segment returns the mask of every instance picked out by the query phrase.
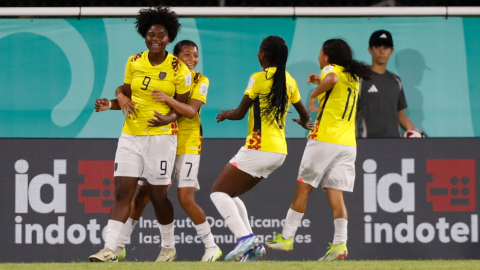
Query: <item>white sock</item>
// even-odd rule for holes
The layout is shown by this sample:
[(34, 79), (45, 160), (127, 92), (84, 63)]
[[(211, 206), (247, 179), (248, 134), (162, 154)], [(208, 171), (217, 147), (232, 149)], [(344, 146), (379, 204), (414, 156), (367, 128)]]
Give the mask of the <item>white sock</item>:
[(115, 252), (117, 247), (117, 243), (121, 232), (124, 225), (124, 223), (120, 221), (109, 219), (107, 225), (107, 227), (105, 239), (105, 245), (104, 247), (109, 249)]
[(125, 246), (128, 242), (129, 244), (131, 234), (133, 231), (135, 227), (138, 222), (138, 220), (133, 220), (135, 219), (128, 218), (123, 227), (117, 243), (118, 247), (123, 248), (125, 248)]
[(249, 222), (247, 210), (243, 202), (239, 197), (232, 198), (235, 203), (242, 219), (250, 234), (253, 234), (253, 232), (251, 228), (250, 222)]
[(224, 219), (227, 224), (229, 228), (236, 237), (238, 239), (242, 237), (246, 236), (250, 234), (249, 230), (246, 227), (241, 217), (237, 207), (235, 203), (231, 197), (227, 194), (222, 192), (214, 192), (209, 195), (217, 209)]
[(304, 213), (300, 213), (295, 211), (290, 208), (289, 209), (287, 213), (286, 220), (283, 229), (282, 233), (282, 237), (285, 239), (293, 238), (304, 215)]
[(163, 247), (171, 249), (175, 247), (174, 230), (174, 224), (172, 221), (172, 223), (165, 225), (159, 224), (159, 228), (162, 240), (161, 245)]
[(205, 222), (201, 224), (195, 225), (194, 226), (197, 232), (197, 234), (205, 245), (205, 248), (212, 248), (217, 246), (214, 240), (214, 238), (211, 232), (210, 226), (208, 222), (206, 220)]
[(339, 218), (334, 220), (334, 225), (335, 229), (334, 236), (332, 244), (334, 245), (347, 242), (347, 229), (348, 221), (347, 219)]

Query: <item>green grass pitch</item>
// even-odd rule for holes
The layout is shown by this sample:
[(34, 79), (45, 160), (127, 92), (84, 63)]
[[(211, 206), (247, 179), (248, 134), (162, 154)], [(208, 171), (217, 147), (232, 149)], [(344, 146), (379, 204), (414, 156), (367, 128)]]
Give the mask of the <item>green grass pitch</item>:
[(73, 269), (93, 269), (97, 270), (108, 269), (128, 269), (151, 270), (166, 269), (181, 270), (204, 269), (208, 270), (225, 269), (231, 270), (242, 269), (269, 269), (273, 270), (282, 269), (326, 269), (331, 270), (342, 269), (379, 269), (383, 270), (390, 269), (464, 269), (480, 269), (480, 260), (398, 260), (382, 261), (378, 261), (342, 261), (328, 262), (306, 261), (298, 261), (294, 262), (288, 261), (263, 261), (243, 263), (233, 262), (216, 262), (212, 263), (200, 262), (169, 262), (165, 263), (143, 262), (96, 263), (76, 263), (78, 262), (67, 263), (0, 263), (0, 269), (35, 269), (42, 270)]

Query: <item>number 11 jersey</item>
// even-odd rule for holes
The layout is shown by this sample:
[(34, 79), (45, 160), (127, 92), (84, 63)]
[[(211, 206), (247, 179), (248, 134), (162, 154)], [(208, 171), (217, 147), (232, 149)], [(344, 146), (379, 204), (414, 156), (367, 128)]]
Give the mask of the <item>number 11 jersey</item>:
[(344, 67), (337, 65), (328, 65), (322, 69), (320, 80), (322, 80), (330, 73), (334, 73), (338, 76), (338, 80), (334, 87), (318, 96), (319, 110), (315, 125), (311, 132), (309, 133), (308, 138), (324, 142), (350, 146), (356, 146), (355, 122), (359, 89), (359, 77), (352, 75), (348, 72), (344, 72)]

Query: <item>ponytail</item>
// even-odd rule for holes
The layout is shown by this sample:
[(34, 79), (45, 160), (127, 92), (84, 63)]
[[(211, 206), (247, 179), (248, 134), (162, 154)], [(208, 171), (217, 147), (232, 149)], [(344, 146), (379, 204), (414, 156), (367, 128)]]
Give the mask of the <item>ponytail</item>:
[(329, 57), (328, 63), (335, 64), (345, 67), (344, 72), (349, 72), (354, 79), (357, 76), (366, 80), (368, 80), (371, 78), (372, 72), (369, 66), (365, 63), (354, 60), (352, 56), (352, 52), (350, 47), (344, 40), (340, 39), (331, 39), (326, 41), (323, 45), (323, 53)]
[(368, 65), (363, 62), (357, 61), (352, 59), (352, 60), (348, 68), (345, 69), (344, 72), (348, 72), (361, 78), (365, 80), (370, 80), (372, 75), (372, 73), (371, 69)]

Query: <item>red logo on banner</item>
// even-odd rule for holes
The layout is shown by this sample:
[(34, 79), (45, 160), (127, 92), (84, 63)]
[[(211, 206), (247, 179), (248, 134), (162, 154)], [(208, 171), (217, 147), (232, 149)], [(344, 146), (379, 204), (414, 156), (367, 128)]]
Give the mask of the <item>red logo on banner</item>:
[(85, 207), (85, 213), (109, 213), (113, 203), (115, 187), (113, 182), (114, 178), (113, 173), (114, 161), (101, 161), (81, 160), (79, 163), (79, 174), (85, 175), (85, 180), (84, 184), (79, 184), (78, 189), (78, 199), (79, 203), (83, 203)]
[(475, 159), (433, 160), (427, 160), (427, 173), (433, 174), (433, 183), (427, 183), (427, 201), (432, 202), (433, 204), (433, 211), (475, 211)]

